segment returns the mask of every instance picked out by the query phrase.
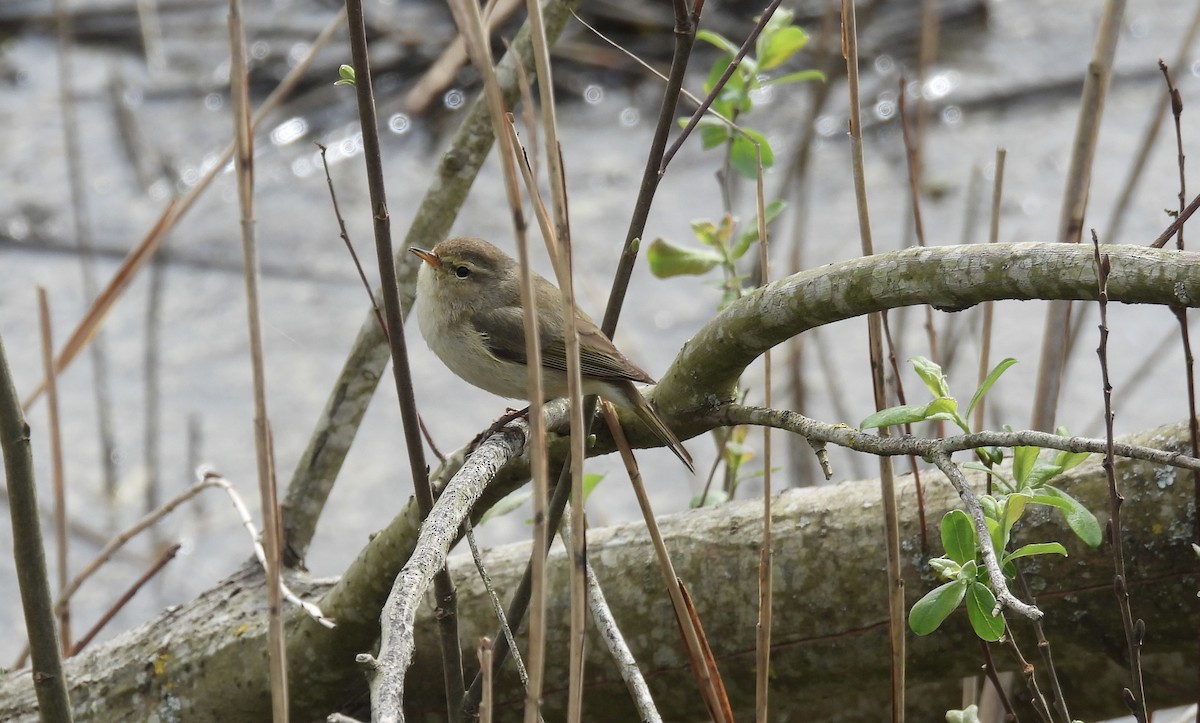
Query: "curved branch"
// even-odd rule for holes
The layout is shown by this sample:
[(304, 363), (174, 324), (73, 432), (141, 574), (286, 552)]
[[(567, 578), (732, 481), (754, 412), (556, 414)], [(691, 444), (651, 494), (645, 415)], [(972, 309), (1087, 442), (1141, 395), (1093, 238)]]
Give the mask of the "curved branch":
[[(1085, 452), (1104, 454), (1107, 450), (1107, 442), (1101, 439), (1063, 436), (1039, 431), (981, 432), (942, 438), (925, 438), (912, 436), (882, 437), (845, 426), (823, 423), (794, 412), (729, 403), (704, 418), (710, 427), (746, 424), (771, 427), (795, 433), (814, 443), (830, 443), (856, 451), (877, 455), (929, 457), (985, 447), (999, 447), (1034, 446), (1074, 453)], [(1200, 460), (1176, 450), (1162, 450), (1134, 444), (1116, 443), (1113, 448), (1116, 456), (1193, 470), (1200, 471)]]
[[(925, 303), (952, 312), (990, 300), (1094, 300), (1097, 294), (1091, 249), (1072, 244), (1023, 243), (917, 248), (846, 261), (801, 272), (761, 288), (736, 301), (702, 327), (681, 350), (653, 393), (658, 409), (684, 439), (705, 430), (694, 412), (710, 410), (733, 400), (735, 383), (748, 365), (769, 348), (815, 327), (881, 310)], [(1110, 300), (1190, 307), (1200, 306), (1200, 254), (1132, 246), (1105, 246), (1114, 266), (1108, 289)]]

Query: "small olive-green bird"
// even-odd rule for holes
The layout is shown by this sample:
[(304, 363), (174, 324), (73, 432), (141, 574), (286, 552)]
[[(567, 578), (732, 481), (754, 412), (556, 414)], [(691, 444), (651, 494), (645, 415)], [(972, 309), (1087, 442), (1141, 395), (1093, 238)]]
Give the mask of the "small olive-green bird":
[[(473, 385), (502, 397), (528, 399), (527, 355), (518, 263), (492, 244), (479, 238), (457, 237), (443, 241), (431, 250), (409, 249), (424, 261), (418, 272), (416, 297), (418, 325), (430, 349), (456, 374)], [(634, 382), (653, 384), (655, 380), (625, 357), (591, 319), (578, 309), (574, 321), (579, 340), (583, 394), (594, 394), (633, 411), (694, 472), (692, 458), (681, 442), (636, 388)], [(537, 306), (545, 400), (568, 396), (567, 360), (560, 290), (535, 272), (533, 283)]]

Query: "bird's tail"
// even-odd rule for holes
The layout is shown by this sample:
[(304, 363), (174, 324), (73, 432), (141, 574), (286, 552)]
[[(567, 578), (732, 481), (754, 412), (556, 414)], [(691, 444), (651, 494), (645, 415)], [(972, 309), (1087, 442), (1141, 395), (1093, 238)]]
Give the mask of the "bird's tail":
[(634, 392), (634, 409), (638, 416), (650, 429), (654, 431), (666, 445), (686, 466), (694, 474), (695, 470), (692, 458), (677, 436), (657, 413), (649, 402), (640, 393)]

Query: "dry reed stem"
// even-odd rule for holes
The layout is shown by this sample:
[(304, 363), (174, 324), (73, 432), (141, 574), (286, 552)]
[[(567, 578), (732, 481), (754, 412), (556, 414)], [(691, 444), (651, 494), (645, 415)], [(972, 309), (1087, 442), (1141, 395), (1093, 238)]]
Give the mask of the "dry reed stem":
[[(889, 632), (892, 679), (892, 722), (899, 723), (904, 720), (905, 680), (905, 635), (904, 584), (900, 569), (898, 518), (895, 496), (893, 467), (889, 458), (881, 457), (879, 463), (884, 518), (889, 610)], [(849, 97), (851, 156), (856, 201), (863, 256), (874, 254), (866, 192), (859, 94), (857, 38), (854, 2), (850, 0), (842, 0), (843, 29), (843, 51), (846, 61)], [(880, 312), (868, 315), (869, 352), (876, 409), (883, 409), (887, 404), (883, 377), (884, 363), (882, 345), (882, 318)], [(888, 436), (885, 429), (879, 429), (880, 437)]]

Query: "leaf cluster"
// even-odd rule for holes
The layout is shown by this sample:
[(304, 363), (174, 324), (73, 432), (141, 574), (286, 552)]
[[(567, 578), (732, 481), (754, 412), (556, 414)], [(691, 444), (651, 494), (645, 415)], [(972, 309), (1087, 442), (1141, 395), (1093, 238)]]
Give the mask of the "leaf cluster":
[[(981, 462), (966, 463), (964, 467), (983, 471), (997, 483), (998, 492), (979, 497), (990, 545), (996, 551), (1001, 569), (1007, 578), (1015, 577), (1014, 560), (1041, 554), (1067, 555), (1067, 549), (1058, 541), (1031, 543), (1009, 551), (1013, 531), (1029, 504), (1044, 505), (1060, 510), (1071, 530), (1086, 544), (1094, 548), (1101, 543), (1101, 528), (1095, 516), (1070, 494), (1048, 483), (1061, 474), (1085, 461), (1091, 454), (1057, 451), (1048, 459), (1041, 458), (1042, 447), (1022, 446), (1013, 448), (1011, 477), (996, 468), (1004, 459), (1004, 450), (995, 448), (977, 450)], [(1004, 618), (997, 614), (995, 591), (991, 589), (982, 558), (983, 549), (976, 525), (964, 511), (954, 509), (943, 517), (940, 530), (945, 555), (929, 561), (932, 568), (946, 582), (914, 604), (909, 617), (910, 628), (921, 636), (932, 632), (965, 601), (968, 617), (976, 634), (983, 640), (995, 642), (1004, 634)], [(922, 356), (909, 360), (934, 399), (924, 404), (903, 405), (881, 410), (863, 420), (861, 429), (936, 420), (951, 421), (967, 434), (973, 432), (966, 419), (1007, 369), (1017, 362), (1008, 357), (995, 366), (973, 394), (965, 412), (960, 413), (957, 399), (951, 394), (949, 380), (939, 365)], [(1065, 436), (1068, 432), (1060, 427), (1058, 433)]]

